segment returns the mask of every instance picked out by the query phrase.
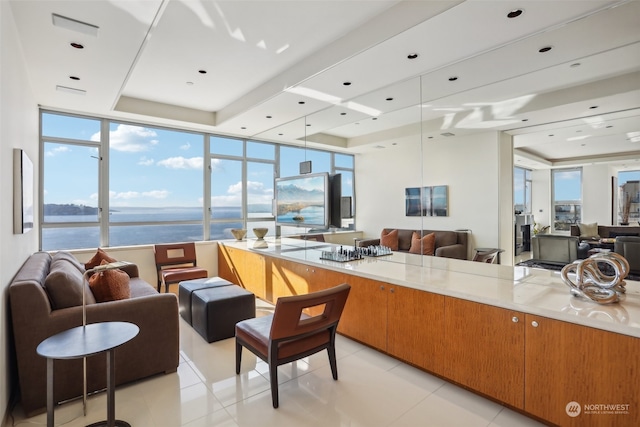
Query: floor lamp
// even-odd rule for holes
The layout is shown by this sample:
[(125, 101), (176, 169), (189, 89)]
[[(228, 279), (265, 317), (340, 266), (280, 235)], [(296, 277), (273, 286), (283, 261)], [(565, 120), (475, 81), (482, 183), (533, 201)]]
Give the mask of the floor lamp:
[[(88, 278), (93, 274), (109, 270), (119, 269), (132, 264), (132, 263), (125, 261), (118, 261), (100, 265), (85, 271), (83, 275), (83, 286), (86, 281), (88, 287)], [(86, 417), (87, 385), (87, 371), (86, 356), (83, 359), (83, 413)], [(87, 323), (86, 320), (86, 289), (83, 288), (82, 311), (82, 325), (84, 329)]]

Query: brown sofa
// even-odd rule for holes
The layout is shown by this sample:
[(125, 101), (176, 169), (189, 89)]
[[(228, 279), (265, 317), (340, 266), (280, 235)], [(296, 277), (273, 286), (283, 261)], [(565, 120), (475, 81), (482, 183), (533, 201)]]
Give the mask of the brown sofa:
[[(82, 289), (73, 289), (77, 283), (78, 274), (82, 275), (84, 268), (71, 254), (59, 252), (52, 257), (48, 252), (39, 252), (30, 256), (17, 273), (9, 287), (9, 299), (22, 407), (28, 417), (46, 411), (46, 359), (36, 354), (36, 348), (45, 338), (82, 324)], [(159, 294), (154, 287), (138, 277), (138, 267), (133, 264), (122, 269), (130, 276), (131, 298), (97, 304), (84, 280), (80, 282), (88, 293), (86, 311), (87, 323), (110, 321), (126, 321), (138, 325), (140, 332), (135, 338), (115, 350), (115, 367), (116, 385), (147, 377), (156, 374), (176, 371), (179, 363), (179, 327), (178, 302), (175, 294)], [(82, 395), (82, 359), (72, 360), (56, 360), (54, 364), (54, 399), (58, 402)], [(87, 383), (89, 392), (104, 389), (106, 385), (106, 355), (102, 354), (87, 358)], [(64, 304), (53, 298), (54, 289), (47, 280), (50, 270), (61, 272), (69, 277)], [(57, 282), (66, 286), (64, 279)], [(61, 309), (55, 305), (68, 305)]]
[[(467, 260), (468, 242), (468, 233), (456, 231), (418, 230), (398, 229), (398, 251), (403, 252), (409, 252), (413, 231), (421, 233), (421, 237), (431, 233), (435, 233), (435, 256)], [(358, 241), (358, 246), (363, 247), (380, 244), (380, 238), (374, 239), (366, 239)], [(385, 234), (393, 230), (393, 228), (384, 228)]]
[[(614, 238), (620, 236), (640, 236), (640, 226), (620, 226), (598, 225), (598, 234), (600, 238)], [(570, 230), (570, 235), (580, 237), (580, 229), (578, 225), (571, 225)]]

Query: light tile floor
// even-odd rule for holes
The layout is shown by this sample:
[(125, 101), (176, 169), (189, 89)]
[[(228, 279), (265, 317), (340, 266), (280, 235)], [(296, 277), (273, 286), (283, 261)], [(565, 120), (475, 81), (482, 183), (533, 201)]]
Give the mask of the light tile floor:
[[(337, 349), (339, 380), (333, 381), (325, 351), (279, 368), (280, 408), (272, 409), (267, 365), (244, 349), (241, 374), (235, 375), (235, 347), (234, 338), (208, 344), (181, 318), (181, 358), (177, 373), (159, 376), (116, 388), (116, 417), (128, 422), (134, 427), (239, 427), (329, 427), (333, 426), (350, 427), (411, 427), (446, 426), (463, 427), (486, 426), (497, 427), (542, 426), (538, 422), (344, 337), (337, 336)], [(80, 427), (106, 419), (106, 394), (100, 393), (89, 397), (87, 417), (83, 417), (81, 400), (70, 402), (55, 408), (56, 426)], [(26, 419), (18, 403), (9, 426), (46, 425), (45, 414)], [(258, 301), (258, 316), (272, 311), (272, 306)]]

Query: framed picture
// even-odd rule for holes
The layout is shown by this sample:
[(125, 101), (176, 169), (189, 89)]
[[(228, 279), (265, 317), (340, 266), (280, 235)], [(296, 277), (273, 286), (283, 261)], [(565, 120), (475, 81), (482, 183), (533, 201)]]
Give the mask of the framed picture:
[(448, 216), (448, 186), (434, 186), (418, 188), (419, 187), (407, 188), (405, 190), (406, 216)]
[(34, 224), (34, 194), (33, 190), (34, 182), (34, 173), (33, 164), (23, 149), (14, 149), (14, 234), (22, 234), (27, 232), (33, 228)]
[(412, 188), (405, 188), (405, 204), (406, 216), (422, 216), (421, 195), (421, 190), (417, 187)]

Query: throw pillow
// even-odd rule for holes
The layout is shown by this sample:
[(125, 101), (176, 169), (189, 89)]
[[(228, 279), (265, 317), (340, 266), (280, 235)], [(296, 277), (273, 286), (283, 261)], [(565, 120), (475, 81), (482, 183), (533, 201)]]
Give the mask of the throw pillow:
[[(104, 302), (131, 298), (130, 297), (130, 279), (127, 273), (118, 269), (109, 270), (101, 271), (92, 275), (89, 279), (89, 286), (97, 302)], [(105, 259), (101, 264), (106, 264), (108, 263)]]
[(89, 292), (85, 283), (83, 275), (76, 267), (66, 260), (59, 260), (56, 262), (52, 262), (50, 271), (45, 280), (44, 286), (54, 310), (82, 305), (83, 295), (83, 290), (85, 293), (85, 303), (90, 304), (95, 303), (94, 295)]
[(419, 233), (413, 231), (411, 246), (409, 252), (415, 254), (430, 255), (434, 255), (435, 251), (435, 233), (430, 233), (421, 238)]
[(109, 256), (105, 251), (100, 248), (98, 248), (96, 253), (90, 260), (85, 263), (85, 269), (88, 270), (100, 265), (101, 265), (102, 261), (107, 261), (107, 263), (116, 262), (117, 260)]
[(597, 223), (588, 223), (590, 224), (577, 223), (580, 231), (580, 239), (599, 239), (600, 237), (598, 233), (598, 227)]
[(397, 229), (389, 231), (387, 229), (383, 229), (380, 240), (381, 245), (389, 248), (393, 251), (398, 251), (398, 231)]
[(75, 256), (68, 252), (63, 251), (59, 251), (53, 255), (52, 259), (52, 263), (63, 262), (68, 262), (78, 269), (81, 273), (85, 273), (85, 268), (83, 264), (79, 262)]

